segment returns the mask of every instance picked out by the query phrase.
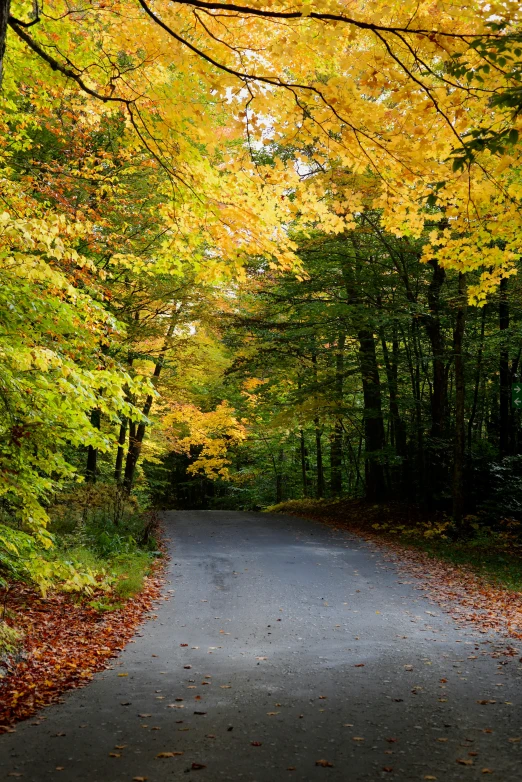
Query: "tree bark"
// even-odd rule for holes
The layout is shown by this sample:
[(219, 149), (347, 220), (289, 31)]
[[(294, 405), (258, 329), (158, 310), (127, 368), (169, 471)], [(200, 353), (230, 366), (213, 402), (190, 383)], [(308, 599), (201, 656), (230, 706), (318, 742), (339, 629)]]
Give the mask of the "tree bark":
[(0, 90), (2, 86), (4, 67), (4, 59), (6, 48), (6, 42), (8, 22), (10, 13), (10, 0), (0, 0)]
[(301, 468), (303, 489), (303, 493), (304, 497), (308, 497), (308, 487), (307, 464), (307, 452), (305, 438), (303, 428), (300, 431), (300, 446)]
[[(96, 482), (97, 472), (97, 463), (98, 449), (93, 447), (91, 444), (88, 448), (86, 470), (86, 481), (93, 484)], [(91, 412), (90, 421), (92, 426), (99, 430), (101, 426), (101, 412), (99, 409), (95, 409)]]
[(281, 448), (278, 455), (278, 467), (276, 471), (276, 504), (282, 503), (283, 499), (283, 474), (284, 452)]
[(433, 369), (431, 404), (431, 427), (430, 436), (434, 438), (443, 437), (447, 432), (448, 392), (447, 387), (447, 373), (445, 365), (445, 343), (440, 318), (441, 305), (440, 298), (441, 290), (445, 280), (445, 271), (436, 260), (430, 260), (430, 264), (433, 269), (433, 275), (429, 286), (427, 295), (430, 312), (423, 320), (427, 336), (430, 343), (432, 353)]
[(322, 430), (319, 419), (317, 416), (314, 420), (315, 431), (316, 451), (316, 458), (317, 462), (316, 466), (317, 474), (317, 479), (316, 496), (318, 500), (324, 497), (324, 491), (325, 487), (323, 462), (322, 447)]
[(405, 457), (406, 453), (406, 431), (404, 423), (401, 417), (398, 402), (397, 360), (398, 352), (398, 342), (395, 332), (393, 336), (393, 350), (391, 358), (383, 329), (380, 334), (387, 379), (390, 411), (391, 427), (391, 438), (397, 453), (400, 457)]
[[(131, 421), (129, 424), (129, 443), (125, 466), (123, 485), (124, 490), (128, 495), (131, 492), (134, 481), (136, 468), (141, 452), (142, 444), (146, 430), (146, 422), (143, 420), (137, 425)], [(170, 345), (170, 340), (174, 331), (176, 314), (174, 311), (169, 326), (153, 372), (153, 382), (157, 381), (161, 373), (164, 363), (165, 355)], [(142, 417), (145, 418), (149, 415), (153, 401), (153, 395), (148, 395), (142, 409)]]
[(367, 499), (374, 501), (382, 500), (386, 493), (386, 487), (381, 452), (385, 445), (385, 433), (383, 420), (380, 381), (376, 353), (374, 333), (368, 329), (362, 329), (358, 331), (360, 365), (362, 378), (364, 405), (363, 415), (365, 440), (365, 478)]
[(509, 362), (508, 338), (507, 333), (509, 329), (510, 321), (508, 290), (508, 278), (503, 278), (500, 283), (499, 318), (499, 325), (501, 342), (500, 347), (499, 374), (499, 444), (500, 456), (503, 457), (511, 453), (511, 394), (511, 375)]
[(114, 477), (117, 482), (120, 482), (121, 478), (124, 456), (124, 451), (126, 439), (127, 427), (127, 421), (124, 417), (120, 426), (120, 430), (118, 442), (118, 446), (115, 464)]
[[(482, 370), (484, 346), (486, 315), (487, 305), (483, 305), (481, 313), (481, 324), (479, 340), (474, 387), (472, 407), (470, 413), (468, 423), (468, 449), (471, 451), (473, 436), (473, 428), (477, 413), (481, 380), (482, 378)], [(480, 430), (479, 437), (480, 439)]]
[(464, 473), (465, 459), (465, 367), (463, 349), (467, 303), (467, 289), (465, 273), (459, 271), (459, 281), (458, 290), (459, 298), (457, 309), (453, 340), (455, 371), (455, 436), (453, 482), (453, 517), (456, 523), (460, 523), (463, 517), (465, 508), (465, 477)]
[[(343, 444), (343, 428), (341, 415), (335, 422), (331, 438), (330, 455), (330, 491), (333, 496), (338, 496), (342, 495), (342, 466)], [(344, 365), (344, 350), (346, 337), (344, 333), (339, 333), (336, 357), (335, 393), (336, 397), (335, 401), (338, 408), (342, 407), (343, 397)]]

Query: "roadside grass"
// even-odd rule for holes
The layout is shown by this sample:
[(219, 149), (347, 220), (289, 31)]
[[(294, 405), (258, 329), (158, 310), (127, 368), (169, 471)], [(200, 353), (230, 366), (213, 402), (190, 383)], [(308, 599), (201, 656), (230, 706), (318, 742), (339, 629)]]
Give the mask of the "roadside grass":
[(91, 601), (90, 605), (100, 611), (115, 610), (121, 607), (122, 603), (138, 594), (142, 591), (145, 577), (150, 573), (155, 556), (150, 550), (143, 550), (137, 547), (126, 552), (102, 556), (93, 549), (82, 546), (73, 546), (62, 550), (57, 555), (76, 564), (84, 569), (88, 569), (97, 574), (99, 578), (109, 585), (108, 589)]
[(423, 540), (411, 540), (400, 539), (399, 542), (424, 551), (434, 558), (441, 559), (455, 565), (468, 566), (495, 586), (502, 586), (514, 592), (522, 592), (522, 556), (518, 553), (511, 554), (502, 547), (495, 551), (495, 541), (491, 539), (489, 543), (483, 540), (476, 542), (472, 540), (466, 541), (457, 541), (439, 540), (435, 541)]
[(522, 592), (522, 525), (514, 519), (504, 519), (493, 524), (473, 515), (465, 519), (461, 529), (456, 529), (451, 519), (441, 514), (429, 514), (414, 506), (407, 506), (398, 502), (376, 505), (360, 500), (322, 500), (304, 499), (288, 501), (266, 508), (265, 512), (301, 515), (342, 528), (403, 546), (407, 549), (420, 550), (434, 558), (471, 569), (491, 584), (516, 592)]

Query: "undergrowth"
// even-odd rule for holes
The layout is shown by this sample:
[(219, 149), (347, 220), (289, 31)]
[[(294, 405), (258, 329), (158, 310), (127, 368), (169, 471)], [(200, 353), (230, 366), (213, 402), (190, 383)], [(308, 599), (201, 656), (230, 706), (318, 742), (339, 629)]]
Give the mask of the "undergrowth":
[(155, 556), (159, 554), (154, 536), (154, 520), (138, 503), (135, 498), (126, 497), (118, 486), (109, 484), (80, 485), (58, 495), (48, 509), (50, 523), (46, 532), (47, 545), (44, 549), (29, 530), (20, 529), (16, 519), (10, 519), (7, 513), (3, 514), (0, 541), (0, 588), (7, 594), (12, 583), (21, 582), (36, 586), (45, 595), (51, 588), (78, 594), (78, 599), (90, 599), (93, 606), (102, 611), (117, 607), (124, 601), (140, 592)]

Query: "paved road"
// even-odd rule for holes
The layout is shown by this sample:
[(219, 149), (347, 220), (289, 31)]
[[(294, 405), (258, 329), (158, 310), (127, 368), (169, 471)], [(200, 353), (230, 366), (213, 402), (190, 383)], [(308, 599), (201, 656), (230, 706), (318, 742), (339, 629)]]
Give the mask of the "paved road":
[[(0, 778), (20, 777), (25, 781), (108, 782), (145, 778), (150, 782), (177, 780), (275, 782), (281, 780), (347, 782), (374, 780), (491, 780), (514, 782), (522, 781), (522, 667), (516, 658), (490, 656), (503, 640), (472, 630), (461, 630), (391, 565), (370, 544), (307, 520), (280, 516), (212, 511), (166, 513), (173, 553), (163, 602), (110, 670), (100, 673), (88, 687), (66, 694), (64, 702), (42, 711), (46, 720), (21, 723), (15, 733), (0, 737)], [(160, 753), (184, 753), (158, 759)], [(333, 766), (317, 766), (319, 759)], [(492, 769), (491, 778), (481, 770)]]

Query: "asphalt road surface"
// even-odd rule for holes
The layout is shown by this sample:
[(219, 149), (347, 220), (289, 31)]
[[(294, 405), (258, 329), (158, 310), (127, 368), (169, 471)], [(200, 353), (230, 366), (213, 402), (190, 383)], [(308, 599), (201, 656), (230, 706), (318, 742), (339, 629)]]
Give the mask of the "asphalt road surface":
[(41, 717), (19, 724), (15, 733), (0, 736), (0, 779), (45, 782), (118, 782), (122, 780), (242, 780), (246, 782), (408, 780), (522, 782), (522, 668), (517, 657), (492, 656), (508, 642), (470, 626), (461, 630), (450, 617), (428, 601), (414, 578), (402, 577), (377, 548), (350, 535), (307, 520), (273, 515), (219, 511), (166, 513), (172, 558), (161, 604), (117, 660), (86, 687), (66, 694), (63, 703), (42, 710)]

